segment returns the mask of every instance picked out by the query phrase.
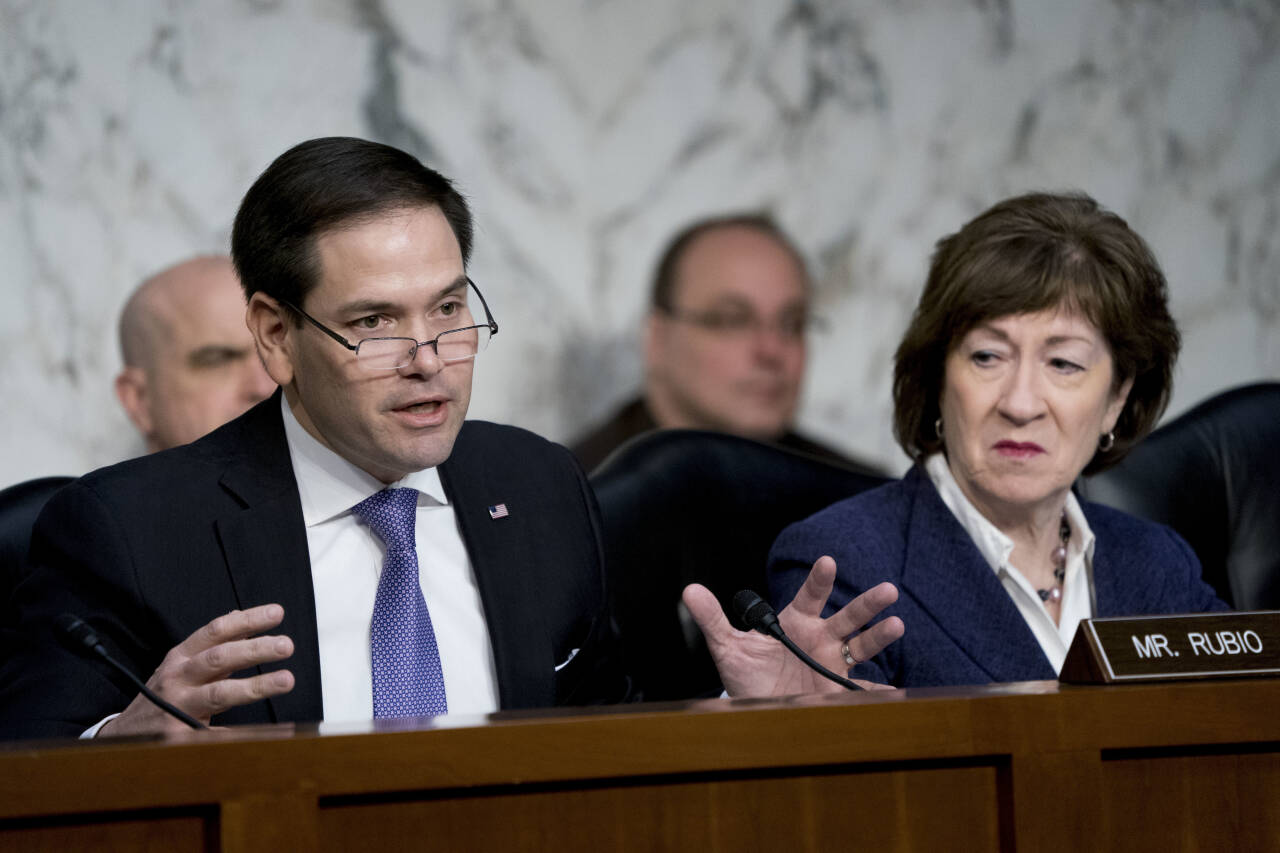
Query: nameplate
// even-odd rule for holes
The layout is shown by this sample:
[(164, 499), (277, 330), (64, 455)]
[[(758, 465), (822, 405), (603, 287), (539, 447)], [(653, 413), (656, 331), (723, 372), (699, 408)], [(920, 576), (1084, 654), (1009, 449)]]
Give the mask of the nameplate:
[(1196, 679), (1280, 675), (1280, 610), (1199, 614), (1086, 619), (1080, 622), (1059, 677), (1061, 682), (1093, 684), (1175, 679)]

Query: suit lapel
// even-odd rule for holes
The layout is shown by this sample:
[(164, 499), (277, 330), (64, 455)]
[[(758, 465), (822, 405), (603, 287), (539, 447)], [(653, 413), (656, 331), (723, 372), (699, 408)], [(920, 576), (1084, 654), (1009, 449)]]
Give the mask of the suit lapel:
[[(536, 605), (537, 596), (521, 566), (530, 560), (527, 524), (533, 520), (539, 508), (528, 500), (528, 492), (513, 493), (513, 484), (499, 472), (490, 471), (482, 447), (476, 447), (475, 434), (465, 422), (449, 458), (439, 469), (444, 489), (453, 507), (477, 581), (493, 652), (502, 708), (551, 706), (555, 704), (555, 684), (550, 662), (554, 657)], [(489, 507), (506, 502), (510, 515), (495, 520), (490, 516)]]
[(917, 465), (906, 477), (914, 480), (914, 493), (907, 537), (907, 548), (902, 577), (903, 589), (926, 611), (936, 624), (994, 682), (1026, 680), (1026, 673), (1039, 671), (1044, 679), (1056, 677), (1048, 660), (998, 578), (945, 504), (922, 468)]
[(319, 720), (323, 713), (314, 597), (305, 525), (282, 424), (278, 394), (255, 409), (236, 440), (219, 484), (242, 503), (242, 508), (219, 517), (215, 523), (224, 553), (228, 574), (241, 608), (276, 602), (284, 608), (285, 618), (278, 631), (291, 637), (296, 650), (288, 661), (259, 667), (262, 673), (288, 667), (296, 677), (294, 691), (268, 700), (273, 720)]

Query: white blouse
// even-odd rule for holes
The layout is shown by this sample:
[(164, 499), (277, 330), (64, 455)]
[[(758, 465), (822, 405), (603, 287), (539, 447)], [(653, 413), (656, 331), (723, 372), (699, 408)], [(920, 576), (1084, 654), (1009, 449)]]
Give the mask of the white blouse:
[(1095, 609), (1091, 568), (1095, 543), (1095, 539), (1074, 493), (1068, 493), (1065, 509), (1070, 535), (1059, 622), (1055, 624), (1035, 588), (1009, 560), (1014, 547), (1014, 542), (981, 514), (965, 495), (956, 481), (943, 454), (937, 452), (926, 460), (925, 469), (943, 501), (966, 531), (1013, 601), (1056, 672), (1060, 672), (1067, 652), (1080, 620), (1092, 617)]

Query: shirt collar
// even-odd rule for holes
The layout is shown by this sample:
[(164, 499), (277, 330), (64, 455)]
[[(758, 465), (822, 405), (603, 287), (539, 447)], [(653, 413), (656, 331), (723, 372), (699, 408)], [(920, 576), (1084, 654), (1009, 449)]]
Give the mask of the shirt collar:
[[(944, 503), (969, 535), (988, 564), (997, 575), (1009, 565), (1009, 558), (1014, 546), (1012, 539), (1003, 533), (978, 510), (961, 490), (943, 454), (935, 453), (925, 460), (925, 469)], [(1068, 492), (1065, 508), (1071, 535), (1068, 547), (1068, 561), (1072, 562), (1073, 556), (1081, 554), (1091, 562), (1094, 550), (1095, 538), (1074, 492)]]
[(388, 486), (322, 444), (299, 423), (282, 393), (281, 398), (283, 422), (293, 470), (297, 481), (305, 525), (310, 527), (341, 515), (369, 496), (386, 488), (405, 487), (419, 491), (419, 505), (449, 505), (436, 466), (409, 473), (400, 480)]

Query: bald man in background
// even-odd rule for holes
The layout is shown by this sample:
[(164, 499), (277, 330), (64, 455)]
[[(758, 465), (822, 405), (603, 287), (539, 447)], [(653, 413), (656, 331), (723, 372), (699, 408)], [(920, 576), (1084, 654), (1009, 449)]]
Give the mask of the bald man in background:
[(127, 302), (120, 318), (119, 335), (124, 366), (114, 385), (124, 409), (145, 440), (148, 453), (191, 442), (232, 419), (275, 391), (276, 386), (261, 364), (245, 320), (246, 305), (244, 293), (229, 257), (203, 255), (177, 264), (143, 281)]

